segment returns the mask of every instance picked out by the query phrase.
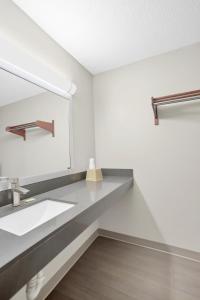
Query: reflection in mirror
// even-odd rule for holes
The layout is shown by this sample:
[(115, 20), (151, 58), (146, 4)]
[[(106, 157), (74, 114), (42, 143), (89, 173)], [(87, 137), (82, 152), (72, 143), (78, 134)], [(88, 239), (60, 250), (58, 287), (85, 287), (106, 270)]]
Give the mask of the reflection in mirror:
[[(38, 86), (1, 69), (0, 70), (0, 176), (17, 177), (26, 177), (40, 175), (62, 171), (70, 167), (69, 118), (69, 101)], [(7, 127), (38, 121), (38, 120), (51, 123), (54, 119), (55, 129), (55, 137), (52, 137), (52, 133), (39, 127), (35, 127), (26, 129), (26, 138), (25, 142), (22, 136), (6, 131)]]

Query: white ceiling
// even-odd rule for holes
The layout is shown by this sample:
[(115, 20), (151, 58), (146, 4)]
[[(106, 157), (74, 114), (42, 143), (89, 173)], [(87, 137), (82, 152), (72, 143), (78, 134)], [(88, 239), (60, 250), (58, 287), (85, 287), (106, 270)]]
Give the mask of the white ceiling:
[(200, 41), (200, 0), (13, 0), (16, 4), (28, 14), (36, 23), (92, 73), (94, 74), (108, 70), (146, 58), (189, 45)]
[(46, 91), (42, 89), (35, 85), (24, 80), (1, 69), (0, 70), (0, 107), (6, 105), (13, 103), (20, 100), (32, 97), (45, 92)]

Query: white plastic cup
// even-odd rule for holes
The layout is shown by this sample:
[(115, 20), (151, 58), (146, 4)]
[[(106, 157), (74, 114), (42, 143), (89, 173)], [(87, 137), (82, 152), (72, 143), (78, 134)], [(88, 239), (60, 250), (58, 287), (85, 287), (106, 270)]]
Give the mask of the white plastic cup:
[(89, 163), (89, 168), (90, 170), (94, 170), (95, 168), (95, 159), (94, 158), (90, 158)]

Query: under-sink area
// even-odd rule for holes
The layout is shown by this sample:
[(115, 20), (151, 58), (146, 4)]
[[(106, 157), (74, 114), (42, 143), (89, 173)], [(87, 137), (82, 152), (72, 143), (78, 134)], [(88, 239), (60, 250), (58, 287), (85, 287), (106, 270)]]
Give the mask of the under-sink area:
[(64, 212), (72, 208), (75, 204), (70, 203), (66, 203), (54, 200), (47, 199), (41, 202), (37, 203), (13, 213), (10, 214), (1, 218), (0, 219), (0, 229), (7, 231), (18, 236), (21, 236), (27, 233), (43, 224), (48, 221)]

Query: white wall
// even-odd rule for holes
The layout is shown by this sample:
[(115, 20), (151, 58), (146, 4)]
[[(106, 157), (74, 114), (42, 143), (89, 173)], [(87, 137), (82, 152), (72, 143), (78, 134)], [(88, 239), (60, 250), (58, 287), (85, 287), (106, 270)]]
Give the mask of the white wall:
[[(69, 130), (69, 100), (45, 91), (43, 93), (2, 107), (0, 107), (0, 143), (1, 147), (0, 154), (0, 176), (17, 177), (21, 177), (39, 175), (52, 173), (65, 170), (70, 166), (70, 153)], [(39, 128), (29, 129), (26, 133), (26, 141), (24, 141), (22, 137), (5, 131), (6, 126), (17, 125), (32, 122), (37, 120), (40, 120), (48, 122), (54, 121), (55, 133), (55, 137), (49, 132)]]
[(151, 96), (160, 96), (200, 88), (200, 43), (177, 51), (155, 57), (95, 76), (94, 81), (96, 154), (98, 166), (109, 167), (133, 168), (135, 176), (135, 187), (116, 207), (105, 214), (101, 221), (101, 227), (110, 230), (194, 250), (200, 251), (199, 229), (200, 225), (200, 144), (200, 102), (180, 104), (159, 108), (160, 126), (154, 126), (153, 114), (151, 104)]
[(73, 120), (73, 133), (74, 155), (74, 168), (79, 169), (85, 169), (88, 163), (88, 158), (94, 155), (94, 136), (93, 115), (92, 92), (92, 75), (82, 67), (74, 58), (58, 45), (45, 33), (10, 0), (0, 0), (0, 36), (9, 40), (17, 47), (21, 47), (31, 55), (47, 65), (54, 71), (63, 75), (68, 79), (73, 81), (77, 85), (78, 89), (76, 94), (73, 99), (73, 106), (72, 110)]

